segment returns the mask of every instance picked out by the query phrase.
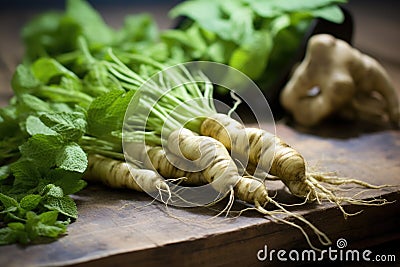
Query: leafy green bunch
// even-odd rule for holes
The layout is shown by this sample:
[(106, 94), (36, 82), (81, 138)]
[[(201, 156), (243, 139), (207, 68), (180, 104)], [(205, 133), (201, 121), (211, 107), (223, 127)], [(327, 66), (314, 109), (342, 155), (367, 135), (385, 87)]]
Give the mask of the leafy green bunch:
[(277, 75), (293, 56), (297, 50), (304, 35), (312, 20), (316, 18), (322, 18), (335, 23), (341, 23), (344, 18), (341, 10), (337, 4), (346, 2), (346, 0), (309, 0), (305, 1), (283, 0), (189, 0), (181, 3), (170, 11), (170, 15), (175, 18), (182, 16), (186, 18), (177, 29), (169, 30), (162, 33), (162, 37), (169, 46), (173, 56), (180, 57), (184, 60), (202, 59), (227, 64), (241, 71), (254, 80), (263, 80), (268, 83), (272, 83)]
[[(0, 109), (0, 244), (20, 243), (25, 244), (55, 238), (66, 232), (66, 226), (73, 220), (77, 219), (77, 207), (72, 195), (85, 187), (86, 183), (82, 178), (88, 165), (87, 153), (96, 153), (115, 158), (123, 159), (121, 140), (122, 123), (127, 106), (137, 89), (144, 80), (135, 80), (127, 75), (126, 65), (119, 62), (119, 57), (132, 67), (142, 71), (142, 76), (151, 74), (153, 70), (144, 66), (140, 67), (132, 53), (146, 44), (154, 43), (155, 25), (149, 16), (143, 14), (127, 18), (126, 25), (119, 31), (111, 30), (96, 12), (86, 2), (79, 0), (69, 0), (65, 14), (46, 13), (33, 20), (24, 28), (23, 33), (26, 49), (24, 63), (17, 67), (12, 80), (14, 96), (10, 101), (9, 105)], [(118, 51), (118, 59), (112, 51)], [(138, 58), (147, 57), (142, 54)]]
[(139, 52), (146, 55), (162, 55), (162, 49), (157, 42), (159, 34), (157, 25), (149, 14), (128, 15), (125, 19), (124, 26), (118, 30), (113, 29), (107, 25), (98, 12), (91, 7), (87, 2), (80, 0), (67, 0), (65, 12), (46, 12), (40, 15), (28, 23), (22, 30), (22, 36), (25, 46), (25, 60), (30, 62), (41, 57), (56, 57), (61, 56), (64, 61), (75, 60), (79, 44), (78, 39), (82, 36), (84, 36), (92, 52), (98, 52), (105, 48), (112, 47), (132, 52)]
[(78, 106), (74, 108), (64, 103), (58, 102), (47, 102), (34, 95), (29, 91), (45, 86), (21, 65), (14, 75), (13, 85), (16, 95), (12, 100), (10, 105), (0, 110), (0, 140), (0, 150), (7, 153), (1, 153), (0, 160), (0, 203), (2, 204), (0, 214), (2, 221), (8, 226), (0, 229), (0, 244), (17, 242), (26, 243), (35, 239), (39, 236), (54, 237), (65, 232), (65, 227), (71, 219), (77, 219), (77, 209), (75, 203), (69, 195), (81, 190), (86, 184), (81, 177), (87, 166), (86, 154), (79, 145), (78, 142), (85, 132), (87, 125), (84, 110)]

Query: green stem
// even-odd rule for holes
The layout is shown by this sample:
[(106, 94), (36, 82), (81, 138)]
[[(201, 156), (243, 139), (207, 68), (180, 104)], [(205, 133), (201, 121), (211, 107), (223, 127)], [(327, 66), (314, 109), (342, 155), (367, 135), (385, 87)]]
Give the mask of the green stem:
[(88, 108), (91, 103), (93, 100), (93, 98), (86, 94), (79, 91), (68, 91), (63, 88), (46, 86), (42, 86), (39, 90), (38, 94), (43, 97), (45, 97), (56, 101), (63, 102), (72, 102), (81, 104), (84, 108)]
[(154, 66), (155, 67), (161, 70), (166, 68), (167, 66), (164, 65), (148, 57), (142, 55), (136, 54), (132, 54), (124, 53), (124, 57), (125, 56), (130, 59), (143, 63)]
[(124, 154), (122, 153), (115, 152), (111, 151), (103, 150), (96, 147), (90, 146), (82, 146), (85, 152), (86, 152), (90, 154), (99, 154), (108, 157), (120, 160), (125, 160)]
[(67, 65), (76, 61), (81, 54), (81, 52), (79, 51), (74, 51), (72, 52), (66, 53), (55, 56), (56, 61), (57, 61), (63, 65)]
[(137, 86), (140, 87), (144, 82), (133, 79), (127, 76), (120, 70), (118, 70), (118, 67), (112, 66), (108, 66), (108, 69), (110, 73), (121, 80), (126, 82)]

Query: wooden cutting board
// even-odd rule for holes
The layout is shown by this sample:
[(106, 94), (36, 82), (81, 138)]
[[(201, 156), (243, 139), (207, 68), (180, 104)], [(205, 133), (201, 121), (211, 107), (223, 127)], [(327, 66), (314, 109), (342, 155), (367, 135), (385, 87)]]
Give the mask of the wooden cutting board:
[[(189, 208), (183, 209), (168, 207), (156, 202), (146, 195), (125, 190), (112, 190), (99, 185), (90, 185), (74, 197), (78, 203), (79, 219), (69, 226), (67, 235), (51, 243), (34, 245), (24, 247), (16, 245), (0, 247), (0, 266), (56, 266), (67, 265), (90, 266), (225, 266), (250, 266), (272, 263), (258, 261), (256, 253), (266, 245), (272, 250), (309, 248), (302, 234), (296, 229), (285, 224), (278, 224), (254, 211), (245, 212), (240, 218), (213, 217), (217, 212), (204, 208)], [(345, 138), (321, 137), (298, 132), (284, 125), (277, 125), (277, 132), (285, 140), (303, 153), (310, 165), (324, 171), (336, 171), (341, 175), (356, 178), (376, 184), (400, 184), (400, 132), (388, 130)], [(379, 190), (369, 190), (363, 197), (382, 197), (395, 202), (381, 207), (363, 207), (344, 205), (347, 210), (353, 212), (363, 210), (361, 214), (344, 219), (341, 213), (334, 205), (327, 203), (320, 205), (310, 204), (290, 208), (294, 212), (302, 214), (330, 237), (336, 249), (336, 239), (345, 238), (349, 248), (360, 249), (395, 240), (400, 240), (400, 195), (396, 187)], [(270, 186), (277, 189), (277, 198), (288, 203), (300, 201), (287, 194), (280, 183), (274, 182)], [(233, 209), (238, 210), (247, 207), (241, 203), (236, 203)], [(318, 245), (315, 235), (308, 231), (314, 244)], [(225, 202), (213, 207), (222, 210)]]

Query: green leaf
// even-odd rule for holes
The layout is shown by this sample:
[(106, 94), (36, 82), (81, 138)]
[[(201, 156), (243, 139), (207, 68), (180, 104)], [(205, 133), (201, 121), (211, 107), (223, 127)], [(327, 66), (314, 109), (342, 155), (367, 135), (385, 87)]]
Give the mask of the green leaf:
[(175, 18), (179, 16), (185, 16), (193, 20), (202, 28), (211, 32), (215, 33), (224, 40), (235, 42), (237, 45), (247, 41), (252, 35), (254, 30), (253, 25), (253, 15), (254, 13), (252, 9), (240, 1), (229, 1), (207, 0), (196, 0), (194, 1), (186, 1), (178, 5), (170, 11), (170, 15)]
[(78, 144), (72, 143), (63, 148), (58, 154), (55, 160), (56, 160), (56, 165), (60, 168), (68, 171), (72, 171), (82, 173), (86, 170), (87, 166), (88, 163), (86, 154)]
[(0, 167), (0, 181), (5, 179), (8, 178), (11, 172), (11, 170), (10, 165), (5, 165)]
[(201, 58), (206, 51), (208, 47), (208, 45), (203, 38), (202, 33), (200, 29), (196, 23), (184, 31), (178, 30), (177, 29), (173, 30), (168, 30), (164, 31), (161, 37), (166, 44), (172, 48), (178, 46), (184, 49), (186, 54), (195, 59)]
[(60, 198), (64, 196), (63, 189), (58, 186), (52, 185), (54, 184), (48, 184), (44, 189), (44, 194), (47, 198), (48, 197)]
[(31, 241), (35, 240), (39, 237), (48, 237), (53, 238), (57, 237), (61, 234), (65, 233), (67, 223), (63, 223), (59, 221), (57, 221), (58, 213), (57, 211), (51, 211), (45, 212), (39, 215), (29, 210), (26, 215), (26, 221), (25, 230), (27, 234), (30, 242)]
[(315, 10), (311, 11), (311, 14), (315, 17), (319, 17), (324, 19), (338, 24), (343, 22), (344, 20), (344, 15), (340, 8), (338, 6), (332, 5), (333, 6), (328, 6)]
[[(223, 16), (229, 17), (230, 31), (230, 37), (227, 39), (233, 41), (238, 44), (246, 43), (251, 39), (254, 33), (253, 21), (253, 17), (254, 13), (251, 8), (245, 5), (240, 1), (221, 1), (220, 4), (221, 11), (223, 12)], [(219, 33), (221, 36), (222, 37), (221, 33)]]
[(42, 199), (43, 198), (39, 195), (35, 194), (29, 194), (22, 198), (19, 205), (20, 205), (21, 208), (28, 211), (35, 209), (39, 204)]
[(244, 1), (249, 4), (254, 12), (261, 17), (266, 18), (273, 18), (281, 15), (284, 13), (280, 10), (275, 8), (275, 7), (272, 2), (273, 1), (253, 0)]
[(26, 222), (25, 229), (29, 238), (32, 240), (36, 239), (38, 236), (38, 232), (36, 227), (40, 220), (36, 213), (32, 211), (28, 211), (26, 214)]
[(74, 90), (80, 90), (81, 88), (80, 80), (76, 74), (67, 69), (53, 58), (40, 58), (33, 63), (31, 67), (32, 72), (36, 79), (40, 80), (44, 84), (60, 84), (64, 88)]
[(32, 115), (28, 117), (26, 121), (26, 126), (25, 126), (28, 133), (32, 136), (37, 134), (50, 135), (57, 135), (57, 132), (51, 129), (44, 124), (38, 117)]
[(233, 29), (231, 28), (231, 24), (229, 20), (225, 18), (223, 13), (220, 7), (220, 1), (216, 0), (197, 0), (193, 1), (185, 1), (170, 10), (169, 15), (176, 19), (179, 16), (185, 16), (197, 22), (201, 27), (210, 31), (215, 32), (220, 35), (223, 39), (227, 40), (231, 39)]
[(17, 201), (13, 198), (6, 195), (2, 193), (0, 193), (0, 201), (5, 209), (9, 209), (16, 210), (19, 205)]
[(24, 224), (20, 222), (11, 222), (13, 223), (8, 223), (7, 225), (10, 229), (15, 230), (22, 230), (22, 232), (25, 228)]
[(21, 192), (27, 192), (25, 191), (36, 187), (41, 176), (37, 168), (34, 163), (30, 160), (21, 158), (17, 161), (11, 164), (11, 171), (14, 177), (15, 177), (14, 181), (13, 186), (14, 191)]
[(41, 236), (55, 238), (66, 232), (66, 226), (62, 224), (56, 223), (54, 223), (54, 225), (43, 224), (45, 223), (40, 222), (37, 227), (38, 236), (39, 235)]
[(14, 160), (20, 156), (20, 154), (18, 148), (25, 140), (25, 134), (21, 134), (19, 133), (12, 137), (5, 137), (1, 140), (0, 141), (0, 164), (3, 164), (9, 160)]
[(122, 129), (123, 121), (127, 108), (135, 92), (134, 91), (130, 91), (126, 93), (119, 91), (110, 91), (110, 92), (101, 96), (96, 98), (91, 104), (88, 110), (87, 120), (88, 122), (88, 133), (94, 136), (99, 137), (110, 137), (112, 132)]
[(120, 82), (113, 76), (109, 75), (107, 67), (103, 64), (99, 63), (96, 63), (92, 65), (91, 64), (90, 68), (83, 78), (83, 91), (92, 96), (99, 96), (112, 90), (123, 90)]
[(84, 35), (90, 43), (99, 44), (111, 44), (115, 38), (114, 33), (106, 24), (98, 13), (90, 6), (88, 2), (81, 0), (67, 0), (66, 15), (71, 18), (81, 26)]
[(56, 112), (57, 113), (63, 113), (61, 112), (67, 113), (71, 113), (75, 111), (75, 110), (82, 109), (82, 110), (79, 110), (83, 112), (83, 110), (84, 109), (79, 106), (72, 107), (66, 103), (56, 103), (50, 102), (49, 105), (52, 111)]
[(22, 37), (26, 48), (25, 61), (31, 62), (38, 58), (59, 55), (59, 54), (72, 51), (76, 49), (76, 41), (78, 37), (83, 32), (79, 24), (75, 21), (62, 14), (54, 12), (47, 12), (30, 21), (22, 30)]
[(20, 64), (21, 65), (18, 65), (14, 74), (12, 78), (11, 84), (13, 89), (16, 94), (19, 94), (31, 92), (36, 90), (41, 84), (34, 76), (32, 72), (28, 66)]
[(58, 154), (60, 149), (62, 149), (63, 145), (59, 138), (57, 136), (37, 134), (29, 138), (27, 142), (23, 144), (20, 148), (21, 153), (24, 158), (30, 160), (35, 163), (35, 167), (42, 171), (47, 170), (55, 166), (55, 159)]
[(45, 212), (39, 215), (40, 222), (44, 224), (50, 225), (54, 225), (56, 223), (58, 216), (58, 212), (56, 211), (47, 211), (49, 212)]
[(0, 139), (2, 140), (8, 137), (12, 137), (15, 138), (15, 137), (20, 135), (20, 131), (18, 114), (16, 105), (15, 104), (11, 104), (8, 106), (0, 108)]
[(124, 42), (131, 43), (135, 43), (141, 41), (149, 42), (153, 42), (157, 41), (158, 37), (158, 28), (156, 23), (152, 17), (149, 14), (143, 13), (144, 14), (130, 15), (124, 18), (124, 25), (122, 29), (118, 33), (117, 39), (120, 46), (124, 46)]
[(62, 234), (66, 232), (66, 227), (53, 226), (40, 223), (39, 223), (37, 228), (38, 234), (38, 235), (42, 236), (55, 238)]
[(291, 21), (289, 16), (287, 15), (282, 15), (277, 17), (272, 20), (270, 25), (271, 33), (274, 37), (275, 36), (282, 30), (289, 27), (291, 25)]
[[(17, 225), (12, 225), (13, 228), (10, 227), (1, 228), (0, 231), (0, 245), (4, 245), (11, 244), (18, 242), (23, 244), (27, 244), (29, 241), (27, 234), (24, 230), (20, 229), (19, 230)], [(12, 229), (16, 227), (18, 229)]]
[(209, 59), (215, 62), (224, 63), (228, 62), (230, 57), (232, 53), (236, 47), (233, 43), (229, 43), (220, 39), (212, 43), (208, 46), (206, 54)]
[(175, 29), (170, 29), (165, 31), (164, 31), (161, 36), (164, 42), (168, 42), (171, 46), (177, 44), (185, 46), (192, 48), (194, 45), (190, 40), (187, 33), (184, 31), (179, 30)]
[(48, 178), (52, 184), (61, 188), (62, 188), (64, 195), (68, 195), (73, 194), (81, 190), (85, 187), (87, 183), (83, 180), (82, 179), (83, 174), (82, 173), (67, 171), (63, 169), (53, 169), (47, 174), (46, 178)]
[(76, 204), (75, 203), (69, 196), (57, 197), (48, 196), (46, 199), (44, 206), (50, 210), (53, 210), (58, 211), (63, 214), (69, 217), (76, 219), (78, 215), (77, 210)]
[(50, 105), (46, 102), (35, 96), (30, 94), (23, 94), (18, 97), (18, 111), (19, 115), (23, 118), (25, 114), (28, 115), (33, 113), (42, 112), (51, 112), (51, 110)]
[(243, 0), (251, 5), (254, 11), (260, 11), (261, 14), (264, 13), (268, 14), (268, 10), (274, 10), (278, 12), (292, 12), (308, 10), (316, 9), (322, 7), (336, 3), (344, 3), (348, 1), (344, 0), (320, 0), (304, 1), (282, 0)]
[(270, 34), (264, 32), (258, 31), (257, 34), (254, 34), (252, 42), (247, 43), (236, 49), (233, 53), (229, 62), (229, 65), (237, 69), (247, 75), (252, 79), (256, 79), (260, 77), (264, 70), (267, 64), (268, 60), (269, 52), (272, 46), (272, 40)]
[(70, 113), (60, 112), (62, 113), (46, 113), (40, 116), (40, 120), (48, 127), (53, 131), (57, 132), (67, 140), (78, 140), (85, 133), (86, 129), (86, 120), (84, 114), (76, 112)]

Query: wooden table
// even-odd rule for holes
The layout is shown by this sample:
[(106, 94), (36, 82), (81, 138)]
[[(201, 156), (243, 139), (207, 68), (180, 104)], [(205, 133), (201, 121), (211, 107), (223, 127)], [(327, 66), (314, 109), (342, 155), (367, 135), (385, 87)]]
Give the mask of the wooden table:
[[(220, 217), (210, 219), (216, 212), (205, 208), (178, 209), (151, 202), (151, 198), (146, 195), (122, 190), (113, 190), (97, 185), (91, 185), (75, 196), (79, 211), (79, 219), (68, 227), (67, 235), (52, 243), (23, 247), (15, 245), (0, 247), (0, 266), (63, 266), (67, 265), (88, 266), (254, 266), (271, 263), (257, 261), (257, 252), (266, 245), (271, 249), (299, 250), (308, 249), (305, 239), (297, 229), (284, 224), (277, 224), (255, 212), (247, 212), (235, 219)], [(336, 132), (327, 130), (317, 133), (302, 133), (279, 122), (276, 129), (279, 135), (303, 154), (311, 166), (328, 171), (336, 171), (341, 175), (355, 178), (378, 184), (399, 184), (400, 166), (400, 132), (392, 130), (362, 132), (353, 125), (340, 125)], [(400, 195), (397, 187), (366, 191), (363, 197), (382, 197), (395, 202), (381, 207), (359, 207), (346, 204), (345, 208), (350, 211), (365, 210), (360, 214), (345, 220), (335, 205), (327, 203), (320, 205), (309, 204), (290, 208), (293, 212), (301, 214), (327, 234), (333, 242), (332, 248), (336, 248), (336, 239), (346, 238), (348, 249), (370, 249), (375, 254), (395, 255), (399, 263), (400, 219)], [(384, 13), (385, 5), (373, 6), (369, 8), (354, 0), (353, 5), (356, 25), (355, 45), (380, 60), (390, 73), (397, 88), (400, 88), (400, 57), (395, 46), (399, 43), (398, 18), (390, 19), (390, 13)], [(35, 11), (23, 11), (1, 10), (0, 18), (0, 104), (4, 105), (11, 94), (9, 83), (12, 72), (21, 57), (22, 49), (17, 37), (20, 27)], [(115, 25), (120, 25), (123, 15), (144, 10), (155, 12), (160, 23), (167, 27), (169, 22), (164, 15), (169, 6), (145, 7), (114, 8), (104, 11), (107, 20)], [(278, 194), (279, 199), (291, 203), (298, 201), (286, 193), (279, 182), (271, 182), (271, 194)], [(238, 210), (247, 206), (237, 202), (233, 208)], [(314, 245), (319, 243), (310, 232)], [(214, 208), (222, 208), (225, 203), (221, 203)]]

